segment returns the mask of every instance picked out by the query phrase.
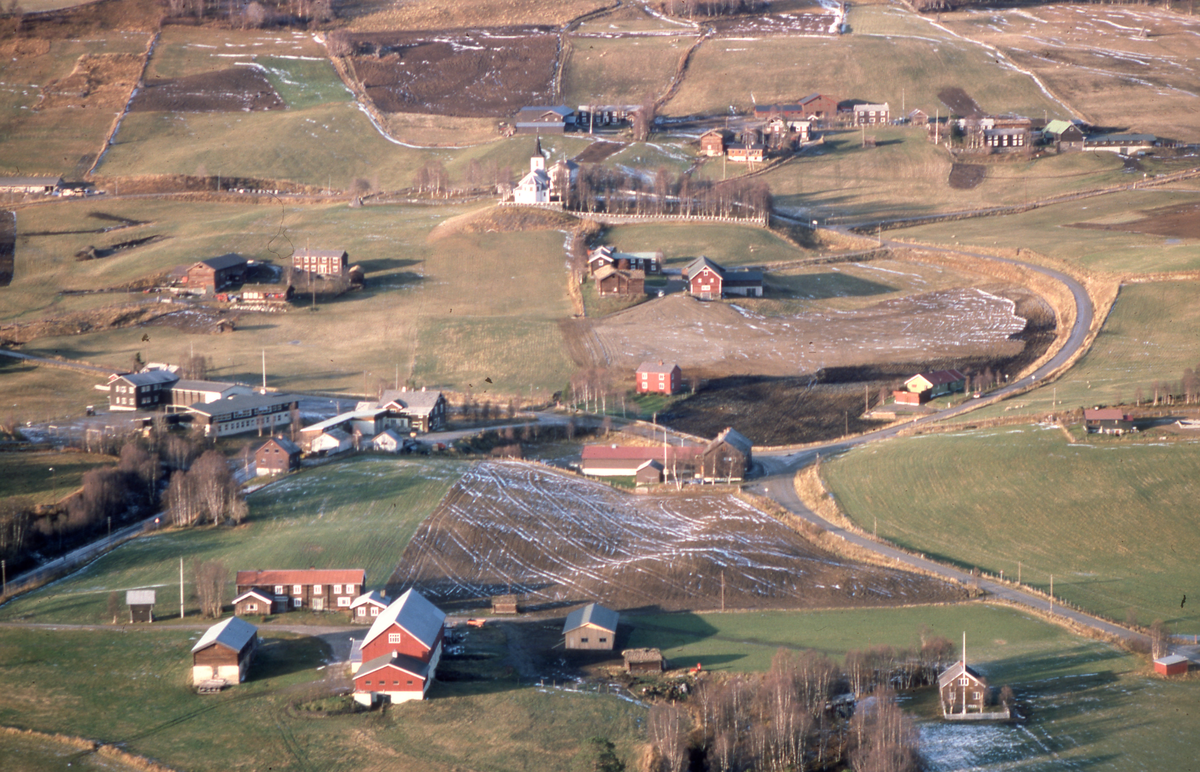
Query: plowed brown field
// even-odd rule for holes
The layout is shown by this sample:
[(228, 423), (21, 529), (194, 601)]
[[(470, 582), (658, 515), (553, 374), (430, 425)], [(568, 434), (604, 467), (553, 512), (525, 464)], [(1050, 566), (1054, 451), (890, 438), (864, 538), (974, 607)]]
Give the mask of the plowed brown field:
[(634, 496), (604, 485), (520, 463), (483, 463), (474, 467), (454, 487), (432, 515), (420, 526), (389, 582), (391, 592), (413, 586), (451, 608), (511, 591), (526, 595), (526, 606), (557, 606), (594, 600), (620, 610), (633, 608), (671, 610), (720, 608), (723, 574), (725, 606), (731, 609), (878, 606), (963, 599), (963, 591), (940, 581), (901, 571), (855, 563), (825, 552), (767, 514), (730, 495), (696, 493), (662, 496)]
[(222, 70), (166, 80), (149, 80), (130, 103), (130, 111), (209, 112), (233, 112), (284, 109), (285, 104), (266, 77), (256, 68), (241, 66)]

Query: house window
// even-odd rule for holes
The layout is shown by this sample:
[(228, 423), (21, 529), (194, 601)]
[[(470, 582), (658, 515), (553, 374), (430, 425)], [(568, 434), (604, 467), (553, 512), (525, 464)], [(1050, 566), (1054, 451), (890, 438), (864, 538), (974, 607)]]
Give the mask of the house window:
[(399, 680), (397, 679), (395, 679), (392, 681), (393, 685), (399, 685)]
[(401, 643), (401, 633), (389, 633), (388, 638), (388, 644), (397, 644)]
[(352, 584), (346, 584), (345, 589), (346, 593), (350, 595), (356, 595), (356, 585)]
[(371, 685), (371, 680), (369, 679), (367, 679), (363, 681), (364, 685), (369, 686)]
[(253, 603), (249, 603), (246, 607), (247, 612), (257, 612), (257, 604)]
[(603, 637), (602, 637), (598, 639), (600, 643), (606, 643), (608, 639)]
[(365, 607), (359, 607), (357, 610), (357, 616), (364, 616), (366, 615), (366, 611)]
[(296, 596), (293, 600), (293, 604), (295, 608), (300, 608), (302, 605), (302, 598)]
[(962, 686), (966, 686), (970, 683), (969, 682), (968, 678), (964, 677), (963, 677), (959, 679), (959, 685)]
[(302, 585), (296, 583), (293, 587), (293, 595), (302, 595)]
[(338, 605), (340, 607), (349, 607), (351, 603), (351, 598), (346, 596), (342, 596), (337, 599)]
[(313, 585), (313, 595), (321, 595), (323, 591), (323, 585)]
[(973, 692), (973, 699), (978, 700), (982, 697), (980, 692)]
[(585, 637), (581, 637), (580, 639), (580, 643), (587, 643), (589, 642), (589, 638)]
[(333, 594), (342, 594), (342, 584), (333, 584)]
[(413, 685), (413, 681), (411, 679), (407, 681), (407, 685)]
[(284, 585), (275, 585), (275, 595), (284, 595)]

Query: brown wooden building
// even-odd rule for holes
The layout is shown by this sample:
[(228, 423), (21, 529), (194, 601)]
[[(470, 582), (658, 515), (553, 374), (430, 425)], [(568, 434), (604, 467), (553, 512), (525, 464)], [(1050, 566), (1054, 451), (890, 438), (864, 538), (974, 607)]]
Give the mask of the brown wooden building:
[(155, 410), (161, 406), (170, 404), (172, 400), (172, 389), (179, 380), (178, 375), (166, 370), (150, 370), (145, 372), (129, 373), (110, 378), (108, 386), (110, 411)]
[(235, 616), (246, 616), (250, 615), (265, 616), (280, 611), (286, 611), (286, 599), (281, 600), (277, 605), (275, 596), (262, 590), (256, 589), (251, 589), (235, 597), (233, 603)]
[(989, 688), (986, 680), (975, 671), (960, 660), (941, 674), (938, 683), (944, 717), (957, 714), (983, 713), (987, 704)]
[(304, 248), (294, 251), (292, 258), (292, 265), (294, 270), (325, 276), (342, 277), (349, 271), (348, 253), (343, 250), (321, 250)]
[(514, 594), (506, 594), (492, 597), (492, 614), (516, 615), (520, 613), (519, 597)]
[(272, 437), (255, 451), (256, 476), (286, 474), (299, 468), (301, 452), (300, 448), (288, 439), (281, 437)]
[(838, 100), (833, 96), (817, 93), (813, 93), (798, 101), (802, 112), (802, 117), (815, 119), (825, 122), (831, 121), (836, 118), (838, 110)]
[(699, 140), (700, 148), (700, 155), (711, 157), (719, 157), (724, 155), (729, 136), (727, 131), (719, 129), (713, 129), (702, 134)]
[(764, 161), (765, 155), (765, 149), (763, 144), (758, 142), (751, 142), (747, 143), (732, 144), (727, 147), (726, 154), (729, 160), (734, 162), (755, 163)]
[(235, 254), (231, 253), (217, 257), (208, 259), (195, 263), (189, 267), (183, 281), (190, 289), (210, 294), (217, 292), (230, 284), (241, 281), (246, 271), (247, 260)]
[(273, 597), (275, 609), (279, 612), (303, 608), (316, 611), (339, 610), (348, 611), (352, 602), (360, 593), (365, 582), (365, 571), (361, 569), (304, 569), (298, 570), (250, 570), (238, 571), (235, 579), (238, 597), (255, 588)]
[(619, 269), (610, 265), (603, 267), (596, 271), (595, 276), (597, 291), (600, 296), (639, 296), (645, 294), (645, 272), (640, 270), (627, 270)]
[(237, 617), (231, 617), (209, 628), (192, 648), (193, 664), (193, 683), (200, 688), (207, 682), (217, 682), (218, 686), (224, 684), (235, 684), (244, 681), (258, 642), (257, 627)]
[(732, 482), (745, 479), (752, 465), (752, 442), (729, 426), (703, 449), (701, 460), (701, 476), (706, 480), (715, 482), (722, 481)]
[(386, 596), (379, 589), (363, 594), (353, 600), (350, 607), (352, 624), (373, 624), (378, 616), (388, 608), (389, 602)]
[(126, 591), (126, 603), (130, 611), (130, 623), (150, 623), (154, 622), (153, 609), (156, 599), (156, 591), (152, 589), (135, 589)]
[(667, 669), (665, 660), (660, 650), (656, 648), (639, 648), (637, 649), (627, 649), (622, 652), (626, 670), (631, 674), (642, 673), (660, 673)]
[(563, 631), (566, 650), (610, 650), (614, 648), (619, 618), (619, 613), (595, 603), (591, 603), (572, 612), (567, 616)]

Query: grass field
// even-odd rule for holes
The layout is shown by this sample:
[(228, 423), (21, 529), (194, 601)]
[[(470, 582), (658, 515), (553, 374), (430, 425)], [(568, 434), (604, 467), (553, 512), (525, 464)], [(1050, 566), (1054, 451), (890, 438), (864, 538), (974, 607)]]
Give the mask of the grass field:
[(84, 414), (88, 404), (105, 403), (104, 395), (95, 391), (93, 387), (98, 381), (97, 377), (74, 371), (32, 365), (7, 357), (0, 357), (0, 379), (6, 386), (5, 400), (0, 406), (0, 414), (21, 424), (27, 422), (42, 423)]
[(1012, 685), (1026, 722), (1009, 725), (947, 725), (937, 720), (937, 696), (930, 688), (901, 696), (905, 708), (921, 721), (923, 752), (931, 770), (1059, 770), (1066, 769), (1151, 770), (1190, 764), (1194, 733), (1200, 726), (1191, 709), (1195, 681), (1165, 681), (1148, 674), (1148, 662), (1104, 644), (1077, 637), (1015, 609), (971, 602), (967, 604), (858, 611), (839, 610), (802, 613), (766, 612), (625, 616), (622, 621), (629, 624), (628, 646), (660, 646), (674, 667), (687, 667), (698, 661), (709, 671), (765, 671), (778, 648), (814, 649), (840, 661), (848, 650), (881, 644), (911, 647), (918, 645), (920, 633), (945, 636), (957, 645), (966, 631), (969, 661), (995, 686)]
[[(178, 599), (178, 559), (222, 559), (231, 571), (256, 568), (306, 568), (313, 566), (364, 568), (369, 586), (376, 589), (390, 576), (418, 524), (428, 515), (465, 468), (456, 462), (403, 460), (366, 456), (301, 472), (249, 497), (250, 516), (242, 528), (168, 531), (130, 541), (72, 576), (26, 595), (0, 609), (0, 618), (83, 623), (105, 623), (108, 593), (136, 587), (159, 587), (161, 615), (167, 618)], [(195, 622), (196, 608), (189, 598), (188, 613)]]
[[(1176, 190), (1148, 190), (1120, 192), (1093, 198), (1043, 207), (1028, 212), (997, 218), (983, 218), (927, 225), (891, 231), (897, 238), (936, 243), (956, 243), (966, 246), (1001, 247), (1022, 247), (1098, 271), (1145, 273), (1200, 269), (1200, 253), (1196, 239), (1123, 231), (1068, 227), (1072, 224), (1116, 225), (1136, 219), (1147, 210), (1199, 202), (1200, 194)], [(1122, 174), (1121, 182), (1131, 181), (1129, 174)], [(1031, 191), (1036, 183), (1030, 179)]]
[(1055, 595), (1087, 609), (1124, 621), (1130, 608), (1144, 625), (1161, 618), (1183, 633), (1200, 633), (1200, 614), (1179, 600), (1200, 587), (1200, 570), (1193, 559), (1200, 542), (1194, 524), (1194, 479), (1200, 468), (1200, 444), (1187, 442), (1168, 445), (1094, 440), (1070, 445), (1058, 430), (1031, 426), (892, 440), (857, 449), (827, 464), (822, 471), (845, 510), (859, 525), (910, 549), (961, 565), (1016, 578), (1019, 562), (1023, 583), (1047, 591), (1053, 573)]
[(1103, 404), (1133, 404), (1141, 390), (1142, 403), (1153, 399), (1154, 384), (1159, 381), (1173, 383), (1177, 394), (1184, 369), (1200, 367), (1200, 311), (1195, 302), (1200, 283), (1192, 281), (1124, 285), (1092, 348), (1062, 378), (1036, 390), (971, 413), (955, 420), (968, 422), (1002, 415), (1047, 413), (1054, 409), (1075, 409)]
[(80, 488), (82, 476), (91, 469), (102, 466), (114, 466), (116, 458), (95, 454), (75, 453), (39, 452), (35, 453), (10, 453), (0, 456), (3, 474), (0, 478), (0, 498), (12, 496), (23, 496), (31, 498), (35, 504), (48, 504), (57, 502)]
[[(986, 49), (950, 35), (898, 6), (856, 6), (849, 9), (847, 20), (854, 34), (835, 38), (765, 38), (750, 40), (717, 38), (704, 43), (694, 54), (681, 88), (663, 110), (670, 115), (725, 112), (731, 105), (744, 112), (759, 104), (794, 100), (812, 92), (830, 93), (843, 100), (852, 99), (889, 103), (895, 116), (918, 107), (932, 114), (938, 107), (947, 112), (936, 96), (942, 88), (957, 86), (967, 90), (985, 110), (1041, 116), (1045, 110), (1052, 117), (1069, 117), (1061, 106), (1047, 98), (1029, 77), (998, 65)], [(769, 69), (761, 67), (763, 62), (773, 63)]]
[(387, 0), (354, 0), (338, 8), (339, 17), (351, 19), (350, 28), (356, 31), (370, 31), (404, 29), (427, 30), (469, 27), (490, 27), (527, 24), (560, 25), (592, 11), (612, 4), (603, 0), (483, 0), (462, 4), (447, 4), (438, 0), (417, 0), (398, 5)]
[(220, 29), (183, 26), (168, 26), (163, 29), (146, 73), (148, 79), (175, 78), (228, 68), (255, 61), (266, 66), (266, 61), (259, 61), (259, 57), (287, 56), (292, 64), (323, 65), (308, 72), (311, 76), (319, 73), (315, 87), (323, 87), (330, 77), (325, 72), (331, 73), (334, 80), (341, 84), (327, 59), (324, 46), (316, 42), (310, 34), (299, 31), (269, 31)]
[[(516, 690), (508, 683), (433, 684), (427, 702), (413, 702), (378, 713), (309, 718), (289, 707), (332, 688), (321, 682), (326, 649), (319, 640), (264, 632), (265, 642), (255, 660), (248, 681), (214, 697), (199, 698), (190, 688), (190, 648), (200, 631), (143, 629), (127, 631), (0, 631), (0, 670), (6, 685), (6, 698), (0, 705), (0, 724), (58, 732), (112, 743), (175, 768), (199, 772), (267, 768), (279, 770), (408, 769), (419, 767), (440, 772), (466, 768), (508, 770), (566, 769), (585, 738), (598, 734), (614, 740), (622, 757), (631, 758), (635, 746), (643, 741), (644, 709), (614, 697), (527, 688)], [(61, 769), (49, 748), (41, 754), (7, 735), (0, 735), (0, 756), (23, 759), (22, 771)], [(70, 669), (76, 677), (61, 677)]]
[(720, 224), (688, 223), (661, 223), (611, 226), (604, 231), (601, 242), (624, 252), (663, 251), (665, 265), (670, 268), (681, 268), (694, 258), (703, 255), (727, 266), (770, 263), (797, 260), (813, 256), (813, 252), (799, 249), (765, 229), (757, 227)]
[(571, 38), (571, 54), (563, 74), (563, 99), (565, 103), (574, 106), (592, 103), (626, 105), (641, 104), (648, 94), (659, 95), (665, 92), (675, 71), (678, 60), (695, 38), (686, 36), (675, 37), (598, 38), (577, 36)]

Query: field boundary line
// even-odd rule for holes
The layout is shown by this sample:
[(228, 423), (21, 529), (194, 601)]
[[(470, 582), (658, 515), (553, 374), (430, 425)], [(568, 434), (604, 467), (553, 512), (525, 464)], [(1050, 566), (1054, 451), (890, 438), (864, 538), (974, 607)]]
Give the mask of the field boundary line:
[(143, 86), (146, 72), (160, 35), (160, 31), (155, 31), (151, 37), (142, 58), (141, 69), (138, 79), (125, 100), (122, 112), (118, 113), (96, 157), (91, 166), (84, 175), (85, 178), (90, 178), (104, 158), (108, 150), (115, 141), (124, 118), (128, 115), (131, 103)]

